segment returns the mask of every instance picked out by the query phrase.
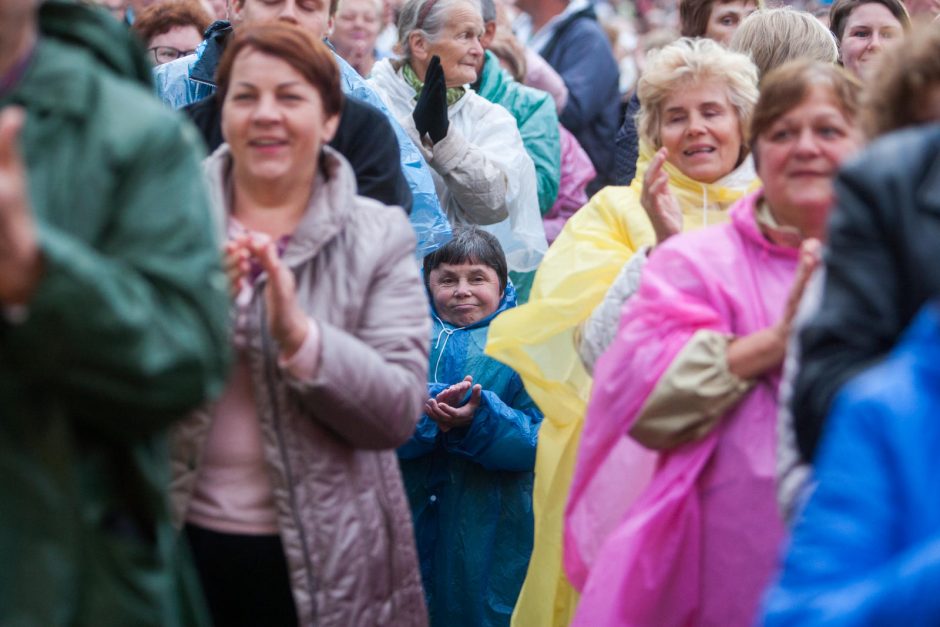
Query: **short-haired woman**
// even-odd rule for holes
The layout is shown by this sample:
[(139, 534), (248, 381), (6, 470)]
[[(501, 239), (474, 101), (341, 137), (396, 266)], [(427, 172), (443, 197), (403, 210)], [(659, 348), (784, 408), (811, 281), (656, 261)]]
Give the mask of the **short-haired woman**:
[(528, 272), (537, 267), (547, 247), (538, 206), (536, 175), (532, 161), (526, 152), (515, 119), (503, 108), (489, 102), (466, 87), (477, 80), (476, 68), (483, 51), (478, 38), (483, 34), (483, 22), (479, 5), (469, 0), (408, 0), (402, 8), (399, 19), (399, 46), (402, 56), (400, 60), (383, 59), (374, 66), (370, 82), (421, 150), (430, 165), (441, 204), (453, 224), (477, 224), (495, 234), (504, 250), (511, 271)]
[[(487, 353), (518, 371), (536, 402), (547, 415), (541, 428), (535, 492), (536, 536), (544, 539), (536, 543), (526, 585), (541, 586), (534, 597), (552, 597), (556, 589), (571, 590), (562, 572), (562, 516), (574, 463), (574, 455), (591, 386), (591, 376), (582, 364), (576, 349), (576, 334), (629, 260), (641, 268), (648, 248), (676, 233), (726, 221), (729, 208), (756, 184), (747, 146), (747, 131), (757, 94), (757, 70), (746, 56), (729, 51), (710, 39), (682, 39), (660, 50), (652, 59), (638, 87), (643, 107), (637, 124), (644, 141), (637, 176), (629, 187), (605, 187), (569, 220), (540, 266), (528, 303), (505, 313), (492, 324)], [(583, 583), (586, 565), (582, 562), (567, 571), (576, 587)], [(591, 561), (593, 550), (565, 546), (579, 554), (578, 560)], [(570, 612), (574, 607), (559, 601)]]
[(834, 63), (838, 61), (839, 50), (834, 36), (822, 23), (809, 12), (796, 10), (789, 7), (757, 10), (746, 18), (735, 32), (729, 44), (730, 49), (749, 55), (756, 65), (761, 76), (790, 60), (805, 58), (825, 62)]
[(677, 236), (656, 247), (644, 269), (638, 292), (626, 303), (616, 340), (597, 364), (594, 391), (581, 443), (572, 494), (573, 499), (590, 481), (599, 481), (612, 502), (621, 492), (610, 484), (624, 434), (659, 454), (652, 478), (601, 548), (582, 595), (575, 625), (753, 625), (761, 593), (772, 575), (784, 530), (775, 499), (775, 467), (777, 387), (793, 316), (817, 257), (833, 198), (832, 180), (841, 162), (856, 152), (864, 137), (856, 125), (860, 89), (856, 81), (835, 65), (803, 60), (781, 66), (766, 76), (751, 128), (754, 160), (764, 188), (736, 202), (728, 224)]
[(299, 27), (281, 22), (240, 28), (228, 45), (217, 71), (225, 143), (205, 162), (205, 172), (219, 222), (227, 228), (226, 267), (232, 282), (235, 366), (221, 399), (179, 426), (173, 440), (175, 515), (185, 526), (215, 625), (424, 625), (427, 621), (410, 517), (394, 450), (411, 436), (425, 396), (428, 321), (423, 290), (414, 260), (415, 237), (403, 212), (357, 195), (352, 167), (326, 144), (336, 129), (343, 101), (339, 70), (328, 48)]
[(150, 5), (137, 15), (131, 28), (135, 32), (151, 55), (155, 64), (160, 65), (194, 53), (195, 49), (203, 40), (203, 33), (212, 21), (211, 17), (197, 0), (165, 0)]

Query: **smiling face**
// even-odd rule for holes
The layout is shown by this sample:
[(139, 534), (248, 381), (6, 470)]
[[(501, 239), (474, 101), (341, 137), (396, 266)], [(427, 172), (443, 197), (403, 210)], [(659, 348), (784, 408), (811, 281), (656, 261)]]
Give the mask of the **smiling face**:
[(487, 265), (467, 262), (460, 264), (442, 263), (429, 272), (429, 285), (434, 305), (442, 320), (459, 327), (464, 327), (479, 321), (495, 312), (502, 296), (499, 279), (495, 270)]
[(479, 10), (473, 5), (467, 2), (459, 2), (450, 10), (445, 25), (434, 41), (427, 40), (418, 33), (412, 33), (411, 47), (413, 56), (412, 66), (419, 78), (424, 81), (424, 74), (432, 56), (439, 55), (448, 88), (475, 82), (477, 78), (477, 66), (484, 53), (480, 40), (484, 32), (484, 25)]
[(730, 173), (736, 166), (742, 150), (742, 136), (738, 116), (728, 97), (727, 89), (723, 84), (710, 83), (695, 83), (681, 87), (662, 102), (661, 111), (660, 137), (662, 145), (668, 149), (668, 160), (687, 176), (697, 181), (711, 183)]
[(823, 234), (828, 211), (833, 201), (833, 177), (843, 160), (855, 153), (862, 146), (862, 136), (836, 102), (828, 87), (812, 86), (801, 103), (778, 118), (757, 139), (755, 147), (758, 174), (764, 184), (765, 197), (775, 216), (781, 223), (800, 227), (804, 235), (818, 237)]
[(283, 20), (297, 25), (311, 33), (318, 39), (324, 37), (331, 27), (331, 19), (329, 15), (329, 0), (237, 0), (233, 6), (233, 16), (236, 21), (247, 24), (276, 20)]
[(874, 60), (878, 58), (885, 46), (903, 35), (903, 27), (887, 7), (879, 3), (871, 2), (859, 6), (853, 10), (846, 20), (840, 47), (842, 61), (845, 68), (859, 78), (864, 80), (871, 69)]
[(232, 66), (230, 84), (222, 109), (222, 132), (232, 152), (236, 177), (248, 184), (265, 185), (289, 183), (296, 181), (311, 185), (321, 145), (333, 138), (340, 116), (326, 117), (320, 94), (297, 70), (283, 60), (247, 47), (237, 55)]
[(744, 0), (736, 0), (726, 3), (717, 2), (713, 4), (706, 28), (705, 37), (712, 39), (726, 46), (730, 43), (732, 36), (740, 24), (745, 18), (756, 10), (756, 3)]

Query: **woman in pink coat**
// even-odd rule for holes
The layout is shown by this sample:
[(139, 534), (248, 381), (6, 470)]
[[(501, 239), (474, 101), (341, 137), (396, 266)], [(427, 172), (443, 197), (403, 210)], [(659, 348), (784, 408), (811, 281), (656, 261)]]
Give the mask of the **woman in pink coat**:
[[(751, 126), (752, 150), (764, 188), (736, 203), (728, 224), (675, 236), (655, 248), (644, 270), (639, 290), (626, 304), (617, 338), (598, 364), (572, 491), (572, 499), (602, 472), (608, 456), (626, 433), (645, 447), (659, 451), (654, 475), (603, 547), (583, 591), (574, 625), (654, 625), (658, 627), (697, 625), (751, 625), (756, 615), (760, 593), (771, 577), (784, 529), (775, 505), (775, 431), (777, 386), (792, 317), (815, 264), (832, 197), (831, 178), (841, 161), (860, 147), (862, 135), (856, 130), (857, 84), (837, 67), (799, 60), (766, 75)], [(708, 136), (690, 137), (692, 149), (708, 145)]]

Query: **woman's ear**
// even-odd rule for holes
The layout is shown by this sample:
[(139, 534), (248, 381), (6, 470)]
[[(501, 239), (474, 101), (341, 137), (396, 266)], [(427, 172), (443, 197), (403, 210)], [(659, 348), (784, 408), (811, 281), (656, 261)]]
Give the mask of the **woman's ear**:
[(323, 124), (323, 134), (321, 140), (321, 144), (327, 144), (333, 139), (338, 128), (342, 112), (340, 112), (325, 120)]
[(430, 57), (428, 49), (428, 43), (424, 36), (416, 31), (409, 34), (408, 39), (412, 57), (417, 61), (423, 64), (429, 61)]

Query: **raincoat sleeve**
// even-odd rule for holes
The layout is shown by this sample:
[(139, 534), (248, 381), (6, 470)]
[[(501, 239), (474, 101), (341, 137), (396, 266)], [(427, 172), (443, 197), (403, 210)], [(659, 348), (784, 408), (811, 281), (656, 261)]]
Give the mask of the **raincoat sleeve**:
[(410, 189), (413, 201), (409, 218), (417, 240), (415, 255), (419, 259), (436, 250), (451, 239), (451, 226), (441, 207), (429, 166), (408, 134), (378, 95), (346, 61), (334, 53), (334, 58), (340, 68), (342, 89), (347, 96), (356, 98), (379, 109), (386, 117), (394, 130), (397, 140), (402, 171)]
[(898, 540), (912, 523), (901, 520), (904, 510), (897, 507), (897, 500), (911, 488), (909, 477), (903, 475), (907, 444), (895, 431), (910, 425), (878, 399), (868, 398), (862, 388), (851, 385), (840, 396), (829, 419), (814, 470), (818, 484), (795, 527), (781, 576), (765, 598), (763, 624), (772, 627), (787, 625), (858, 626), (907, 624), (914, 625), (935, 624), (940, 612), (940, 597), (933, 592), (940, 587), (940, 532), (898, 552)]
[(513, 375), (511, 384), (506, 392), (512, 393), (511, 401), (506, 402), (492, 391), (484, 390), (481, 397), (481, 403), (474, 416), (473, 422), (466, 428), (454, 429), (444, 434), (444, 442), (449, 452), (476, 462), (488, 470), (497, 471), (532, 471), (534, 466), (538, 432), (543, 416), (523, 387), (518, 375)]
[(642, 247), (626, 263), (599, 305), (581, 327), (577, 339), (579, 354), (586, 370), (592, 374), (597, 360), (609, 346), (616, 335), (622, 310), (625, 303), (638, 289), (643, 268), (646, 264), (650, 247)]
[[(0, 325), (0, 355), (15, 366), (36, 390), (50, 390), (99, 433), (123, 439), (154, 433), (221, 390), (229, 357), (227, 325), (228, 313), (227, 281), (221, 269), (218, 241), (200, 172), (196, 134), (161, 108), (157, 111), (142, 110), (140, 120), (152, 120), (122, 138), (122, 150), (133, 157), (115, 155), (111, 165), (120, 183), (111, 198), (101, 198), (101, 210), (110, 212), (108, 233), (94, 245), (55, 223), (37, 216), (38, 241), (45, 263), (44, 274), (28, 307), (28, 318), (18, 325)], [(30, 142), (24, 135), (28, 164)]]
[(311, 380), (288, 378), (288, 382), (313, 416), (357, 449), (386, 449), (399, 447), (412, 435), (423, 403), (427, 380), (429, 320), (425, 292), (412, 257), (414, 238), (401, 212), (396, 209), (389, 215), (390, 227), (375, 253), (380, 258), (355, 335), (319, 319), (321, 343), (319, 367)]

